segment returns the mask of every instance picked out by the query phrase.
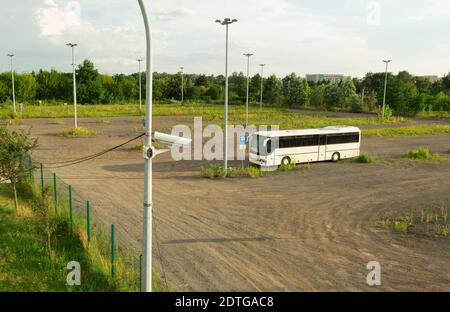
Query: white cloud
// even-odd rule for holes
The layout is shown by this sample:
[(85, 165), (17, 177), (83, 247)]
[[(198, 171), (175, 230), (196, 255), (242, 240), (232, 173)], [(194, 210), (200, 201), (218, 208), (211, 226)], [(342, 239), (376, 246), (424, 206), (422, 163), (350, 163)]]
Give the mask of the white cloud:
[(163, 21), (171, 21), (180, 18), (186, 17), (190, 17), (195, 15), (195, 13), (193, 10), (185, 8), (177, 8), (177, 9), (165, 11), (157, 11), (151, 14), (155, 16), (156, 16), (157, 19)]
[(426, 0), (426, 7), (425, 14), (430, 17), (450, 17), (450, 0)]
[(80, 25), (81, 16), (80, 15), (80, 8), (79, 3), (74, 1), (69, 3), (64, 6), (59, 6), (52, 0), (45, 0), (45, 6), (37, 9), (36, 14), (41, 36), (49, 38), (53, 40), (57, 37), (62, 36), (66, 31), (72, 27)]

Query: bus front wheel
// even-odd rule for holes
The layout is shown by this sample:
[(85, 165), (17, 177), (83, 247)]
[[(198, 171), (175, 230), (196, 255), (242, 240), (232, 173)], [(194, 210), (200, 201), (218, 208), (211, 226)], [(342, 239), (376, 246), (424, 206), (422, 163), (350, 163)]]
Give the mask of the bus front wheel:
[(290, 164), (291, 162), (291, 161), (290, 157), (284, 157), (281, 162), (282, 165), (286, 166)]
[(332, 162), (338, 162), (340, 159), (340, 154), (338, 153), (334, 153), (332, 156)]

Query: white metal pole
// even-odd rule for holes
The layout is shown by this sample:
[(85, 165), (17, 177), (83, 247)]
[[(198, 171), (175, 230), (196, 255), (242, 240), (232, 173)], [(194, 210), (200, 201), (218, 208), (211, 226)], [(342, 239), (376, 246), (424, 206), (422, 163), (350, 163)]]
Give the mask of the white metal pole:
[(72, 54), (72, 58), (73, 78), (73, 93), (74, 113), (74, 128), (76, 129), (78, 128), (77, 117), (77, 101), (76, 82), (76, 70), (75, 65), (76, 67), (74, 53), (74, 48), (78, 45), (73, 43), (68, 43), (67, 46), (71, 47)]
[(225, 73), (225, 118), (224, 141), (224, 167), (225, 171), (227, 170), (228, 160), (228, 40), (229, 26), (230, 25), (226, 24), (226, 52)]
[[(152, 210), (153, 206), (152, 197), (152, 159), (147, 157), (145, 158), (144, 173), (144, 201), (143, 248), (142, 289), (145, 292), (152, 292)], [(153, 83), (152, 60), (152, 39), (149, 19), (147, 11), (143, 0), (138, 0), (144, 21), (146, 37), (146, 72), (147, 76), (146, 83), (146, 98), (145, 135), (145, 150), (151, 148), (152, 114), (152, 87)]]
[(183, 69), (184, 71), (184, 67), (179, 68), (181, 69), (181, 101), (183, 105), (184, 102), (184, 74)]
[(260, 109), (262, 109), (263, 99), (263, 82), (264, 68), (265, 64), (261, 64), (260, 67), (261, 65), (261, 86), (260, 103)]
[(228, 91), (228, 63), (229, 45), (228, 41), (229, 35), (229, 25), (238, 21), (235, 19), (225, 18), (224, 20), (216, 20), (216, 22), (222, 25), (226, 25), (226, 40), (225, 75), (225, 114), (224, 119), (225, 123), (224, 136), (224, 170), (227, 170), (228, 164), (228, 104), (229, 100)]
[(142, 109), (142, 86), (141, 69), (141, 65), (142, 59), (138, 59), (139, 67), (139, 106), (140, 112)]
[(74, 91), (73, 89), (74, 97), (74, 126), (76, 130), (78, 128), (77, 117), (77, 97), (76, 78), (76, 68), (74, 54), (74, 47), (72, 47), (72, 52), (73, 70), (73, 85)]
[(383, 99), (382, 114), (382, 118), (384, 121), (385, 113), (385, 108), (386, 98), (387, 86), (388, 68), (388, 64), (392, 61), (388, 60), (387, 60), (382, 61), (386, 63), (385, 79), (384, 94)]
[(14, 116), (16, 113), (16, 106), (15, 89), (15, 83), (14, 74), (13, 59), (14, 55), (12, 54), (8, 54), (11, 60), (11, 72), (12, 84), (12, 88), (13, 106), (13, 110)]
[(250, 68), (250, 57), (254, 54), (247, 53), (249, 54), (244, 54), (247, 58), (247, 77), (246, 96), (246, 122), (245, 126), (247, 127), (248, 126), (248, 122), (249, 104), (249, 86), (250, 78), (249, 74)]

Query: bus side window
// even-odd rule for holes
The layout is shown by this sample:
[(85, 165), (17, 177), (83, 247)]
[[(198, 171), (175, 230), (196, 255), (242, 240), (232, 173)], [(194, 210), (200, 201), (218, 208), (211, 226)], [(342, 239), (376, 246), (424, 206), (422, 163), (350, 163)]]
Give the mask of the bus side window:
[(327, 136), (325, 135), (320, 135), (319, 138), (319, 145), (326, 145), (327, 141)]

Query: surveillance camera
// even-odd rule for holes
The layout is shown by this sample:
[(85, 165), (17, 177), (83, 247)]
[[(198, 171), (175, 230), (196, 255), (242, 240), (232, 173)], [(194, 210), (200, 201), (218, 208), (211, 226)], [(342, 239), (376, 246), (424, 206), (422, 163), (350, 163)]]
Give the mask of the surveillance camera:
[(153, 138), (157, 141), (161, 143), (166, 145), (180, 147), (185, 146), (190, 144), (192, 140), (190, 139), (180, 137), (162, 133), (156, 132), (155, 131)]

